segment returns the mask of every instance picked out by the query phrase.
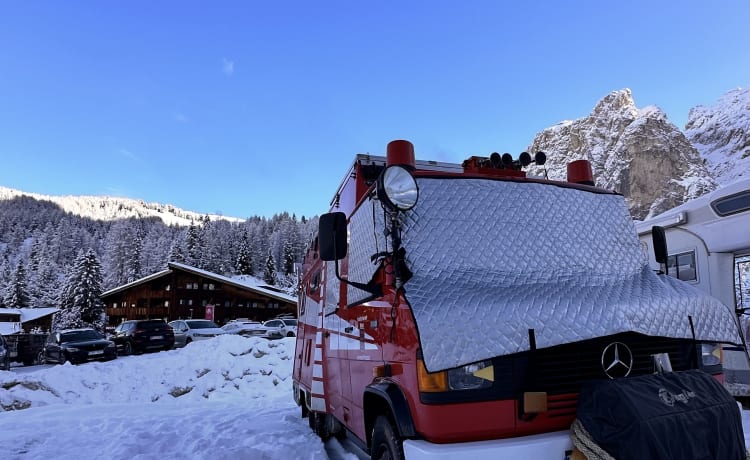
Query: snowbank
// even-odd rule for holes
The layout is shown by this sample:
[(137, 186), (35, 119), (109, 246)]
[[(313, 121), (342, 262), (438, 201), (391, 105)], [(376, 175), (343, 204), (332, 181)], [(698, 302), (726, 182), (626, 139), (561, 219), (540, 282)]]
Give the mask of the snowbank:
[(122, 357), (110, 362), (55, 366), (28, 373), (0, 372), (0, 450), (3, 459), (32, 459), (52, 457), (56, 460), (98, 458), (166, 459), (179, 458), (202, 459), (328, 459), (323, 444), (311, 431), (293, 401), (291, 377), (294, 339), (270, 341), (227, 335), (205, 341), (195, 342), (182, 349), (145, 355)]

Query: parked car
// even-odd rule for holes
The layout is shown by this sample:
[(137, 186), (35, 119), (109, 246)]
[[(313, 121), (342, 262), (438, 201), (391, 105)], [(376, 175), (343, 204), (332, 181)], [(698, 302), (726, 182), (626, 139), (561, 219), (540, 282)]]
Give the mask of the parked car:
[(95, 360), (111, 360), (117, 357), (115, 342), (106, 339), (98, 332), (91, 328), (82, 328), (57, 331), (49, 335), (48, 339), (43, 348), (39, 353), (38, 359), (39, 363), (63, 363), (67, 362), (80, 363)]
[[(42, 350), (48, 338), (48, 334), (34, 332), (34, 333), (17, 332), (4, 337), (7, 353), (11, 362), (20, 362), (27, 366), (33, 365), (37, 359), (40, 351)], [(2, 360), (0, 357), (0, 364)]]
[(225, 332), (231, 334), (236, 334), (248, 337), (266, 337), (269, 329), (259, 322), (248, 320), (233, 320), (221, 327)]
[(203, 319), (188, 319), (186, 320), (178, 320), (168, 323), (174, 331), (175, 347), (184, 346), (196, 340), (203, 340), (227, 333), (212, 321)]
[(266, 321), (263, 325), (271, 331), (278, 331), (278, 337), (295, 337), (297, 334), (297, 320), (292, 318), (277, 318)]
[(7, 343), (1, 334), (0, 336), (0, 370), (10, 370), (10, 351)]
[(116, 327), (110, 338), (114, 341), (117, 347), (122, 353), (127, 355), (152, 350), (169, 350), (174, 346), (175, 338), (172, 328), (163, 320), (159, 319), (150, 319), (146, 320), (133, 320), (125, 321)]

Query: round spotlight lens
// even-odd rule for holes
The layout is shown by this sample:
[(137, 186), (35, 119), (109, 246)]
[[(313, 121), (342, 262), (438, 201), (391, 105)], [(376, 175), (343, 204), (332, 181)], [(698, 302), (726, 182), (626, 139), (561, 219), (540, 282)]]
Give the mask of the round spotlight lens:
[(535, 155), (535, 163), (540, 166), (545, 164), (546, 162), (546, 154), (542, 151), (538, 151)]
[(501, 158), (502, 158), (502, 163), (507, 166), (511, 165), (513, 163), (513, 159), (511, 154), (507, 153), (504, 153)]
[(522, 152), (519, 156), (519, 161), (522, 166), (528, 166), (531, 162), (532, 160), (530, 154), (527, 152)]
[(502, 162), (500, 154), (496, 152), (493, 152), (490, 156), (490, 161), (493, 167), (498, 168), (502, 165), (501, 161)]
[(377, 185), (377, 197), (390, 208), (395, 210), (406, 211), (415, 206), (418, 200), (419, 191), (415, 179), (403, 166), (391, 165), (386, 168), (379, 177)]

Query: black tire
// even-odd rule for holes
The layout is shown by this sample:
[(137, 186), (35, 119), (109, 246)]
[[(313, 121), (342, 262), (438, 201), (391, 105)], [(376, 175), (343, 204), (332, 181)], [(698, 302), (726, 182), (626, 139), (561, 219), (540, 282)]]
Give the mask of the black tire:
[(373, 429), (372, 435), (371, 456), (371, 460), (404, 460), (402, 441), (398, 436), (393, 426), (388, 417), (382, 415), (377, 417)]
[(311, 411), (309, 412), (308, 413), (308, 420), (311, 430), (315, 431), (315, 413)]
[(132, 355), (133, 353), (133, 347), (131, 342), (130, 341), (126, 341), (123, 346), (123, 354), (126, 355)]
[(186, 346), (192, 342), (192, 339), (191, 338), (187, 338), (185, 344)]
[(293, 332), (288, 332), (286, 336), (287, 337), (293, 337), (295, 336)]
[(8, 356), (6, 356), (1, 370), (10, 371), (10, 360)]
[(324, 441), (328, 440), (332, 436), (328, 428), (328, 424), (326, 418), (328, 414), (315, 412), (310, 412), (310, 414), (314, 414), (313, 421), (313, 429), (316, 434)]
[(38, 364), (45, 364), (47, 363), (46, 356), (44, 352), (45, 351), (40, 351), (38, 355), (37, 360)]

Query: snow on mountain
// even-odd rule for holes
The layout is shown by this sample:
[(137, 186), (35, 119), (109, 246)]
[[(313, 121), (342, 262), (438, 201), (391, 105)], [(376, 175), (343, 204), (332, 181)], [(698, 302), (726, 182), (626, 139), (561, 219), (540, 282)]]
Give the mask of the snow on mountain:
[(685, 127), (685, 134), (706, 161), (707, 167), (717, 182), (724, 184), (734, 181), (742, 177), (747, 177), (750, 172), (750, 88), (739, 88), (730, 91), (721, 97), (713, 106), (697, 106), (690, 110), (688, 120)]
[[(180, 209), (168, 204), (147, 203), (142, 200), (104, 196), (56, 196), (28, 193), (5, 187), (0, 186), (0, 200), (10, 200), (17, 197), (26, 196), (39, 200), (49, 201), (59, 206), (66, 212), (86, 218), (104, 221), (132, 218), (145, 218), (156, 217), (160, 219), (167, 225), (189, 226), (191, 223), (198, 224), (206, 215)], [(207, 215), (212, 221), (219, 220), (227, 220), (233, 222), (242, 222), (242, 219), (212, 214)]]
[[(532, 153), (540, 150), (547, 153), (547, 171), (550, 179), (565, 180), (567, 173), (567, 164), (573, 160), (586, 159), (591, 162), (596, 184), (601, 187), (617, 191), (623, 194), (635, 219), (651, 217), (714, 189), (717, 185), (708, 172), (699, 154), (678, 127), (668, 121), (666, 114), (659, 107), (651, 106), (640, 109), (635, 105), (630, 89), (624, 89), (610, 93), (598, 102), (591, 113), (586, 117), (572, 121), (565, 121), (539, 132), (527, 150)], [(542, 168), (535, 168), (532, 173), (543, 174)]]

